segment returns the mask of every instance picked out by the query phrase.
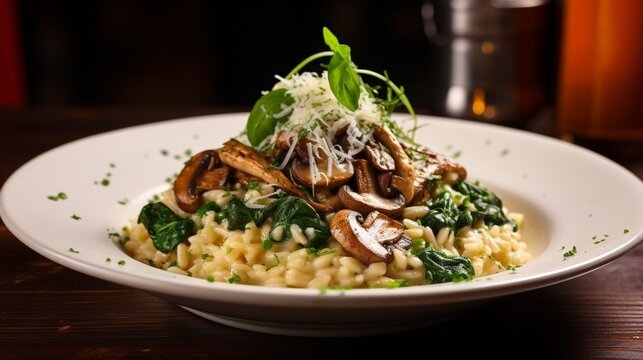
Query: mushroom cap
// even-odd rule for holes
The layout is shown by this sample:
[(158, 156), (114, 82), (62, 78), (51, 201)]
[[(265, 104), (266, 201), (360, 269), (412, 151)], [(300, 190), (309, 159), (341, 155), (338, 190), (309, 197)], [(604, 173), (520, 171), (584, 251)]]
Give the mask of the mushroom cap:
[(398, 187), (391, 185), (404, 196), (406, 204), (410, 203), (414, 196), (414, 182), (416, 178), (416, 174), (415, 167), (396, 137), (385, 125), (376, 129), (373, 134), (375, 138), (383, 144), (389, 151), (395, 162), (395, 174), (405, 181), (398, 181), (397, 186)]
[(353, 191), (346, 184), (339, 189), (339, 196), (342, 203), (347, 209), (354, 210), (362, 214), (367, 214), (373, 211), (378, 211), (390, 217), (395, 218), (401, 215), (405, 202), (404, 195), (400, 194), (395, 198), (385, 198), (373, 193), (357, 193)]
[(197, 180), (201, 175), (214, 167), (218, 162), (217, 152), (214, 150), (205, 150), (191, 157), (186, 164), (174, 182), (174, 194), (179, 208), (185, 212), (192, 213), (196, 212), (200, 204), (200, 195), (201, 189), (197, 187)]
[(329, 174), (328, 169), (328, 164), (327, 160), (321, 159), (316, 159), (316, 166), (320, 176), (314, 181), (311, 172), (310, 164), (307, 164), (297, 159), (293, 161), (291, 168), (294, 178), (300, 183), (308, 187), (325, 188), (334, 188), (343, 185), (351, 179), (354, 173), (353, 167), (348, 163), (345, 165), (339, 165), (335, 163), (331, 164), (331, 170)]
[(386, 152), (377, 146), (373, 146), (367, 145), (364, 150), (366, 157), (373, 166), (378, 170), (383, 172), (386, 171), (395, 171), (395, 164), (394, 160), (389, 153)]
[(369, 264), (377, 262), (391, 262), (393, 258), (392, 254), (392, 250), (379, 243), (376, 238), (376, 234), (364, 228), (361, 223), (363, 219), (362, 215), (355, 211), (345, 209), (336, 213), (330, 221), (329, 226), (332, 235), (344, 249), (354, 257), (364, 264)]

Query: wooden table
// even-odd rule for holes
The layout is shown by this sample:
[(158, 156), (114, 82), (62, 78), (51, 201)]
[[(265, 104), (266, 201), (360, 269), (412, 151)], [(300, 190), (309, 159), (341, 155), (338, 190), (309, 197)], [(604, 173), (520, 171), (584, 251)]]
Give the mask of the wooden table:
[[(503, 298), (483, 306), (462, 317), (441, 325), (406, 333), (374, 337), (329, 339), (293, 338), (252, 333), (213, 323), (186, 312), (174, 305), (139, 291), (86, 276), (63, 267), (39, 255), (25, 246), (0, 223), (0, 263), (3, 269), (0, 273), (0, 358), (109, 358), (128, 357), (158, 359), (209, 358), (258, 359), (262, 358), (297, 359), (341, 357), (347, 354), (376, 358), (388, 351), (409, 357), (434, 358), (441, 352), (455, 358), (474, 356), (489, 358), (643, 358), (643, 244), (612, 263), (592, 273), (558, 285)], [(179, 117), (212, 113), (239, 109), (93, 109), (64, 108), (58, 109), (0, 110), (0, 184), (25, 161), (55, 146), (85, 136), (121, 127)], [(643, 159), (623, 163), (643, 178)]]

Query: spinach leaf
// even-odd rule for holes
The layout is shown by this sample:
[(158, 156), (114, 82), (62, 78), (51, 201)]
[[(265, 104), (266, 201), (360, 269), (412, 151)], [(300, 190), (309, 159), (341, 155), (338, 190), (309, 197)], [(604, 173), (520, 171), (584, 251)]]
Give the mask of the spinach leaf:
[(473, 279), (475, 275), (474, 269), (469, 259), (463, 256), (451, 256), (435, 250), (432, 246), (420, 250), (417, 254), (418, 258), (422, 261), (425, 267), (427, 282), (434, 283), (456, 282)]
[(177, 215), (168, 207), (162, 203), (151, 203), (144, 206), (141, 211), (138, 218), (138, 223), (142, 223), (146, 229), (156, 249), (162, 252), (167, 253), (173, 250), (181, 243), (187, 240), (188, 237), (193, 234), (194, 228), (194, 224), (191, 219), (181, 217)]
[(220, 207), (216, 202), (212, 201), (208, 201), (208, 202), (199, 207), (196, 213), (200, 217), (204, 216), (207, 212), (212, 211), (218, 212), (222, 210), (221, 209)]
[[(298, 225), (303, 230), (310, 228), (314, 228), (314, 235), (311, 239), (308, 235), (308, 247), (316, 247), (321, 246), (330, 235), (327, 223), (321, 219), (315, 210), (306, 202), (298, 197), (291, 196), (287, 196), (273, 202), (264, 208), (262, 215), (264, 218), (271, 217), (273, 222), (272, 228), (282, 225), (284, 226), (284, 233), (282, 240), (292, 237), (290, 228), (293, 224)], [(278, 241), (272, 237), (272, 230), (270, 236), (272, 241)]]
[(473, 220), (472, 216), (464, 204), (458, 207), (453, 200), (451, 195), (449, 192), (445, 191), (435, 198), (430, 200), (426, 205), (430, 208), (429, 213), (420, 221), (424, 226), (428, 226), (437, 234), (441, 228), (448, 227), (454, 231), (462, 227), (473, 224)]
[(252, 209), (245, 206), (244, 202), (239, 199), (235, 197), (229, 202), (224, 211), (228, 220), (228, 230), (244, 230), (247, 223), (254, 221), (256, 222), (257, 213), (259, 209)]
[[(308, 247), (320, 247), (330, 235), (327, 223), (321, 219), (315, 210), (306, 201), (294, 196), (286, 196), (272, 202), (261, 209), (253, 209), (246, 207), (242, 201), (236, 198), (232, 199), (222, 212), (217, 213), (217, 215), (222, 214), (221, 218), (228, 218), (228, 230), (245, 230), (245, 225), (249, 222), (254, 221), (257, 226), (261, 226), (268, 218), (272, 218), (272, 225), (270, 233), (270, 240), (274, 242), (279, 242), (292, 237), (290, 226), (296, 224), (303, 230), (310, 228), (314, 228), (314, 236), (308, 235)], [(280, 240), (272, 238), (272, 230), (280, 225), (284, 225), (284, 233)]]
[(283, 122), (287, 121), (289, 114), (276, 119), (275, 115), (284, 112), (283, 106), (290, 106), (295, 100), (288, 94), (286, 89), (278, 89), (267, 93), (257, 100), (252, 109), (246, 125), (246, 130), (248, 139), (253, 146), (259, 145), (262, 140), (273, 133), (278, 122)]
[(330, 87), (338, 102), (351, 111), (355, 111), (358, 108), (361, 91), (361, 81), (357, 71), (351, 60), (350, 54), (351, 50), (349, 46), (340, 43), (335, 35), (325, 26), (323, 30), (324, 41), (334, 53), (328, 65), (328, 78)]
[(453, 189), (469, 197), (470, 201), (476, 207), (477, 211), (472, 214), (474, 221), (482, 220), (487, 226), (498, 225), (502, 225), (507, 223), (511, 223), (515, 232), (517, 229), (517, 224), (512, 220), (508, 219), (502, 210), (502, 201), (492, 192), (478, 184), (470, 183), (466, 181), (461, 181), (453, 185)]

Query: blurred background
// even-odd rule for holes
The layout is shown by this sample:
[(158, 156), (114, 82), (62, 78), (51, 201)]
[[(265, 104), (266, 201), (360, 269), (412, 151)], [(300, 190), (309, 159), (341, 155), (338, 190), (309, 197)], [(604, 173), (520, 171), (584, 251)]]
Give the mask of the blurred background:
[(245, 2), (219, 1), (90, 1), (0, 0), (0, 108), (85, 107), (195, 107), (249, 110), (262, 91), (271, 88), (275, 74), (285, 75), (306, 56), (325, 49), (320, 29), (328, 25), (343, 43), (351, 45), (353, 60), (362, 68), (388, 72), (395, 82), (404, 86), (411, 101), (420, 113), (469, 119), (527, 128), (533, 120), (550, 127), (559, 136), (571, 139), (627, 141), (640, 148), (643, 141), (643, 119), (640, 113), (643, 54), (643, 0), (407, 0), (383, 2), (335, 0), (311, 3), (296, 1)]

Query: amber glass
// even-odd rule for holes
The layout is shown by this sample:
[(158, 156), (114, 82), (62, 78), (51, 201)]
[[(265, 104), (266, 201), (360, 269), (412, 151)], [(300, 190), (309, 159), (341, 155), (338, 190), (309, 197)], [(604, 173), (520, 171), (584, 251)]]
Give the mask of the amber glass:
[(557, 126), (562, 133), (594, 140), (628, 140), (643, 143), (643, 98), (642, 94), (643, 82), (643, 0), (565, 0), (563, 6), (562, 44), (557, 107)]

